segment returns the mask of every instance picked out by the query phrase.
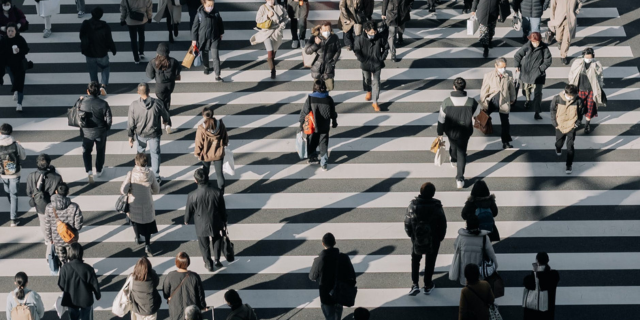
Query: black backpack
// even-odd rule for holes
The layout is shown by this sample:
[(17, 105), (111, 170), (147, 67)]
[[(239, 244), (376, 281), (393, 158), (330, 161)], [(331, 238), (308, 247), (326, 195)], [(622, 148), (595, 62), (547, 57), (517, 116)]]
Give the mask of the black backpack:
[(36, 191), (32, 197), (29, 201), (29, 205), (32, 207), (37, 207), (37, 212), (44, 212), (44, 209), (49, 202), (48, 195), (44, 192), (44, 188), (46, 179), (46, 173), (42, 173), (44, 174), (40, 174), (36, 183)]
[(13, 142), (12, 144), (4, 148), (4, 150), (0, 152), (0, 174), (5, 175), (14, 175), (20, 171), (20, 161), (18, 155), (18, 148), (16, 142)]
[(430, 223), (424, 219), (420, 219), (416, 213), (417, 209), (417, 206), (413, 200), (410, 207), (410, 213), (413, 230), (413, 250), (414, 254), (425, 254), (431, 251), (433, 242), (433, 232)]

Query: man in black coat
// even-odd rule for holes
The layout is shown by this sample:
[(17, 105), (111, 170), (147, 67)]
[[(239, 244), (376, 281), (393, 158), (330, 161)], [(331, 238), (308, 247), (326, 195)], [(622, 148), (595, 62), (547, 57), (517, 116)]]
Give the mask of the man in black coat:
[(38, 156), (36, 162), (36, 171), (30, 173), (27, 179), (26, 192), (30, 200), (30, 205), (34, 206), (38, 215), (41, 230), (44, 237), (45, 229), (45, 212), (46, 206), (51, 202), (50, 198), (55, 192), (59, 184), (63, 182), (62, 178), (56, 171), (54, 166), (50, 165), (51, 159), (49, 155), (43, 153)]
[(355, 40), (354, 53), (360, 64), (363, 75), (363, 88), (366, 92), (365, 101), (373, 101), (372, 107), (376, 113), (380, 111), (377, 101), (379, 97), (380, 85), (380, 74), (385, 65), (384, 61), (388, 54), (389, 48), (387, 39), (379, 34), (375, 25), (372, 21), (368, 21), (363, 24), (364, 33)]
[(86, 126), (80, 129), (80, 134), (82, 138), (83, 158), (85, 170), (87, 173), (89, 183), (93, 183), (92, 162), (92, 153), (94, 145), (96, 146), (96, 177), (102, 176), (105, 157), (106, 147), (108, 132), (112, 124), (112, 114), (108, 103), (104, 100), (99, 98), (100, 86), (97, 82), (93, 81), (88, 85), (87, 92), (88, 96), (80, 98), (80, 110), (85, 111), (88, 115)]
[[(219, 46), (224, 34), (224, 25), (220, 13), (213, 7), (208, 7), (202, 6), (197, 9), (197, 13), (192, 24), (191, 31), (192, 46), (196, 46), (202, 55), (202, 60), (204, 67), (204, 74), (209, 75), (213, 70), (216, 76), (215, 80), (219, 82), (223, 81), (220, 75), (221, 71), (219, 53)], [(210, 68), (209, 61), (209, 55), (210, 51), (212, 55), (213, 68)]]
[(108, 52), (111, 51), (115, 57), (117, 50), (112, 37), (112, 33), (108, 24), (104, 21), (100, 20), (103, 15), (103, 11), (101, 7), (96, 7), (91, 12), (92, 18), (83, 21), (80, 31), (81, 49), (82, 54), (86, 56), (86, 59), (91, 81), (98, 82), (97, 72), (99, 68), (101, 71), (101, 95), (107, 95), (106, 89), (109, 81), (110, 68)]
[(396, 57), (396, 51), (395, 44), (402, 45), (403, 43), (403, 35), (406, 22), (410, 21), (410, 15), (412, 0), (384, 0), (382, 6), (381, 13), (382, 11), (382, 18), (387, 24), (389, 28), (388, 42), (392, 61), (397, 62)]
[(200, 249), (206, 268), (210, 271), (214, 270), (210, 249), (210, 242), (214, 243), (215, 267), (222, 267), (220, 260), (222, 245), (222, 237), (227, 221), (227, 213), (223, 195), (219, 189), (212, 187), (209, 183), (208, 176), (202, 168), (195, 170), (194, 177), (197, 184), (197, 189), (189, 193), (185, 213), (184, 220), (185, 226), (189, 223), (193, 217)]

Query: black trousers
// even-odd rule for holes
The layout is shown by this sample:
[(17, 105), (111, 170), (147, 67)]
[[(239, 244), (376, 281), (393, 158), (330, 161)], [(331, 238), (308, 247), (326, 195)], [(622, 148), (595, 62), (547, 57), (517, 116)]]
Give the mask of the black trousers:
[(200, 48), (202, 56), (202, 61), (205, 68), (210, 68), (209, 53), (211, 52), (212, 56), (214, 73), (215, 73), (216, 77), (219, 77), (221, 72), (219, 53), (219, 47), (221, 39), (211, 41), (211, 46), (208, 48)]
[(175, 87), (175, 82), (173, 83), (156, 83), (155, 86), (155, 91), (157, 98), (161, 100), (164, 104), (166, 110), (168, 111), (170, 110), (171, 100), (171, 95)]
[(95, 140), (89, 139), (83, 137), (82, 143), (83, 155), (83, 160), (85, 168), (85, 172), (92, 172), (92, 152), (95, 143), (96, 149), (96, 172), (102, 172), (105, 161), (105, 155), (107, 138), (106, 133), (104, 136)]
[[(504, 114), (503, 113), (499, 113), (500, 121), (501, 125), (501, 137), (502, 143), (507, 143), (512, 141), (512, 138), (510, 134), (510, 128), (509, 115), (508, 113)], [(499, 107), (500, 106), (496, 105), (496, 100), (500, 101), (499, 100), (500, 94), (496, 94), (497, 99), (496, 99), (492, 99), (489, 103), (488, 113), (489, 115), (497, 110), (499, 112)]]
[[(435, 267), (437, 257), (440, 245), (439, 241), (438, 243), (433, 243), (432, 251), (424, 255), (425, 257), (425, 264), (424, 283), (426, 288), (431, 288), (433, 284), (432, 279)], [(420, 263), (422, 259), (422, 255), (415, 254), (412, 249), (411, 258), (411, 276), (413, 284), (418, 285), (419, 279)]]
[(309, 154), (309, 158), (311, 158), (318, 155), (316, 150), (319, 146), (320, 152), (320, 157), (328, 157), (329, 132), (325, 133), (314, 133), (310, 135), (308, 146)]
[(130, 35), (131, 49), (134, 57), (134, 61), (140, 61), (139, 54), (144, 54), (145, 40), (145, 23), (140, 25), (128, 25), (129, 35)]
[(576, 129), (574, 129), (569, 132), (564, 134), (556, 128), (556, 142), (555, 146), (557, 151), (561, 151), (562, 148), (566, 140), (567, 154), (566, 165), (571, 167), (574, 159), (574, 144), (576, 133)]
[(203, 168), (206, 174), (209, 176), (211, 163), (213, 162), (213, 163), (217, 178), (217, 183), (219, 188), (224, 195), (224, 190), (226, 182), (222, 168), (223, 164), (223, 160), (218, 160), (216, 161), (210, 161), (208, 162), (202, 161)]
[(345, 46), (349, 46), (351, 49), (352, 50), (354, 49), (355, 39), (354, 28), (352, 27), (349, 31), (343, 34), (343, 41)]
[[(303, 40), (306, 38), (307, 20), (303, 20), (300, 24), (298, 19), (291, 19), (291, 23), (290, 28), (292, 36), (292, 40)], [(303, 46), (303, 44), (300, 45)]]
[[(139, 231), (138, 226), (136, 223), (132, 223), (132, 229), (133, 227), (135, 237), (137, 238), (140, 236), (140, 232)], [(150, 245), (150, 241), (151, 235), (149, 234), (142, 234), (142, 235), (144, 239), (145, 245)]]
[(460, 181), (464, 180), (464, 175), (466, 163), (468, 140), (470, 139), (465, 137), (455, 140), (448, 138), (450, 146), (449, 151), (452, 163), (457, 163), (457, 171), (456, 180)]
[(188, 11), (190, 19), (189, 26), (189, 30), (193, 30), (192, 29), (193, 22), (197, 13), (199, 6), (188, 6)]
[(219, 230), (213, 237), (205, 236), (207, 237), (197, 237), (200, 251), (202, 255), (204, 261), (207, 266), (208, 267), (213, 265), (213, 262), (211, 258), (211, 242), (213, 242), (214, 257), (215, 261), (219, 261), (220, 259), (222, 247), (222, 237)]

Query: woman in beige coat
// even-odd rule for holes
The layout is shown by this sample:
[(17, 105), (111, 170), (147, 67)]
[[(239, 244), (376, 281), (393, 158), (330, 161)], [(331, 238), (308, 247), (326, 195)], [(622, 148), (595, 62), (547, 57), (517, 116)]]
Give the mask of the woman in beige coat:
[(587, 0), (551, 0), (550, 9), (551, 7), (551, 18), (548, 23), (548, 27), (550, 31), (555, 33), (555, 37), (559, 47), (561, 59), (564, 65), (568, 65), (569, 63), (567, 56), (571, 41), (575, 37), (577, 26), (577, 16), (583, 4)]
[(151, 234), (157, 233), (158, 231), (155, 219), (155, 215), (153, 195), (159, 192), (159, 184), (152, 170), (147, 167), (148, 163), (148, 156), (143, 153), (138, 153), (135, 158), (135, 166), (133, 170), (128, 173), (121, 186), (121, 194), (128, 194), (129, 211), (127, 215), (130, 220), (132, 226), (135, 234), (135, 243), (140, 245), (140, 234), (145, 238), (145, 251), (148, 256), (152, 256), (150, 245)]
[(259, 32), (251, 37), (250, 42), (253, 45), (260, 43), (264, 43), (267, 53), (267, 60), (268, 66), (271, 72), (271, 79), (275, 79), (276, 72), (275, 67), (275, 59), (276, 53), (283, 40), (283, 32), (289, 19), (286, 9), (281, 5), (275, 4), (275, 0), (266, 0), (266, 3), (259, 8), (256, 17), (256, 23), (259, 24), (263, 23), (270, 19), (272, 25), (267, 29), (255, 28)]
[[(120, 25), (122, 26), (127, 25), (129, 31), (131, 46), (135, 64), (139, 64), (140, 60), (144, 58), (145, 36), (145, 25), (151, 22), (152, 16), (152, 0), (121, 0), (120, 5)], [(131, 12), (141, 13), (143, 16), (141, 21), (137, 20), (131, 18)]]
[(157, 12), (153, 19), (157, 22), (159, 22), (164, 18), (166, 18), (167, 29), (169, 33), (169, 42), (174, 44), (174, 36), (177, 37), (178, 33), (179, 24), (181, 21), (182, 3), (180, 2), (185, 0), (159, 0)]
[(586, 119), (586, 125), (584, 131), (588, 135), (591, 131), (590, 122), (593, 117), (597, 117), (598, 113), (598, 106), (606, 106), (606, 97), (603, 90), (604, 82), (603, 67), (600, 61), (595, 60), (595, 54), (593, 48), (587, 48), (583, 50), (583, 56), (575, 60), (572, 65), (569, 74), (569, 83), (578, 87), (578, 95), (583, 101), (583, 113)]
[(449, 279), (453, 281), (459, 280), (460, 284), (464, 286), (467, 282), (463, 271), (466, 265), (471, 264), (479, 265), (483, 260), (483, 241), (484, 243), (484, 250), (487, 256), (492, 259), (497, 271), (498, 267), (498, 262), (490, 240), (488, 236), (489, 231), (480, 229), (480, 224), (477, 216), (473, 215), (466, 219), (466, 228), (459, 229), (457, 238), (454, 244), (455, 251), (449, 274)]
[(501, 138), (503, 145), (503, 149), (512, 148), (511, 141), (509, 117), (510, 107), (515, 103), (517, 95), (514, 83), (514, 79), (511, 71), (506, 70), (507, 62), (506, 58), (500, 57), (495, 61), (495, 69), (485, 75), (482, 83), (480, 101), (483, 110), (488, 114), (490, 114), (495, 111), (499, 111), (501, 127)]

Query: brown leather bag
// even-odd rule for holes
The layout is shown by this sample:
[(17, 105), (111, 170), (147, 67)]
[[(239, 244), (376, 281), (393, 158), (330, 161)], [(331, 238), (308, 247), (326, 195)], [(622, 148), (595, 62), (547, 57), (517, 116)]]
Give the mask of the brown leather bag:
[(484, 110), (481, 110), (478, 115), (473, 119), (475, 119), (474, 128), (478, 129), (479, 130), (486, 135), (494, 133), (493, 132), (493, 128), (491, 118)]

